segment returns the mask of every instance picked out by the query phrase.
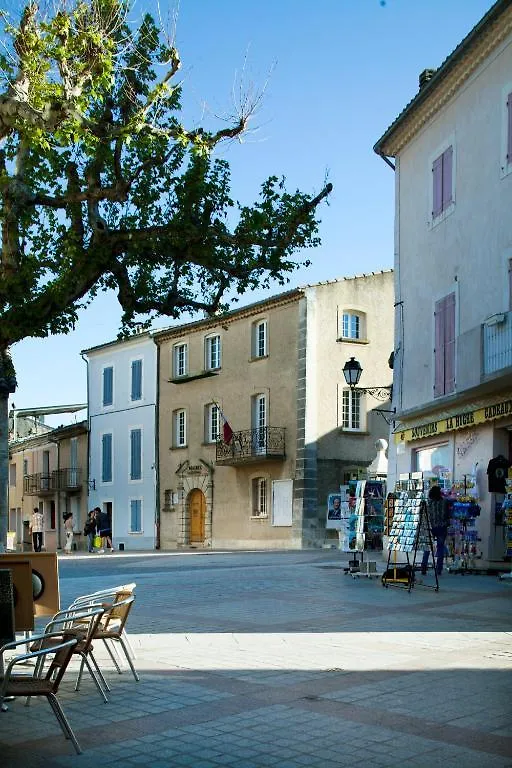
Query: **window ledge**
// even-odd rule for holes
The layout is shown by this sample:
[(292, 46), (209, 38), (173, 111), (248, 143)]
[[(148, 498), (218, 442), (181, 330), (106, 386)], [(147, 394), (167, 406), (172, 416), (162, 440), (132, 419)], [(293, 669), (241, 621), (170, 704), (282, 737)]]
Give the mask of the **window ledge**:
[(253, 356), (249, 358), (248, 362), (250, 363), (257, 362), (259, 361), (268, 359), (269, 355), (267, 353), (266, 355), (258, 356)]
[(340, 428), (339, 430), (340, 434), (346, 435), (357, 436), (361, 436), (366, 437), (371, 435), (370, 431), (364, 430), (352, 430)]
[(369, 340), (365, 338), (365, 339), (359, 338), (361, 339), (349, 337), (339, 337), (335, 340), (339, 343), (351, 343), (356, 344), (365, 345), (369, 344)]
[(188, 445), (179, 446), (175, 446), (174, 445), (170, 446), (169, 450), (183, 450), (188, 448)]
[(187, 375), (172, 378), (168, 379), (169, 382), (175, 384), (180, 384), (189, 382), (195, 380), (209, 377), (218, 375), (219, 369), (204, 371), (197, 374)]
[(267, 513), (266, 515), (251, 515), (250, 519), (253, 520), (268, 520), (269, 517)]
[(435, 217), (431, 217), (429, 224), (429, 228), (433, 229), (443, 222), (446, 218), (452, 214), (455, 209), (455, 201), (453, 201), (448, 207)]

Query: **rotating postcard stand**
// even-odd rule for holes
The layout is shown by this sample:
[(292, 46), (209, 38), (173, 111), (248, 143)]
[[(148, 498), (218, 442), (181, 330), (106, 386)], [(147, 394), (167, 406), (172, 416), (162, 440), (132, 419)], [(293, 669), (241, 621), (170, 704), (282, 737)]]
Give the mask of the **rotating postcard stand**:
[[(415, 573), (418, 549), (420, 552), (420, 561), (424, 550), (429, 550), (429, 561), (431, 560), (435, 584), (420, 584), (425, 587), (439, 591), (439, 584), (435, 559), (434, 542), (426, 502), (420, 495), (410, 497), (406, 494), (401, 494), (395, 501), (394, 515), (389, 537), (387, 568), (382, 577), (382, 587), (395, 586), (406, 588), (409, 592), (416, 584)], [(397, 552), (405, 552), (406, 562), (397, 563)]]

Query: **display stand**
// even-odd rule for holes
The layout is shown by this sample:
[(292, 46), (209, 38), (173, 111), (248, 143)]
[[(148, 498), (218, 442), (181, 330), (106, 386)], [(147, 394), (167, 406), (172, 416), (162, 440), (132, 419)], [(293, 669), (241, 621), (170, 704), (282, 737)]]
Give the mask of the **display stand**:
[(452, 501), (451, 508), (451, 518), (448, 530), (447, 542), (452, 561), (448, 568), (449, 573), (458, 573), (465, 574), (475, 569), (475, 560), (478, 556), (478, 533), (475, 525), (476, 519), (480, 514), (480, 508), (471, 490), (476, 487), (476, 481), (473, 475), (463, 475), (461, 483), (454, 483), (454, 489), (455, 497)]
[[(423, 497), (423, 480), (421, 476), (408, 479), (405, 490), (400, 490), (394, 501), (394, 513), (389, 535), (387, 568), (382, 578), (383, 587), (394, 586), (405, 588), (410, 592), (417, 583), (415, 576), (416, 563), (418, 550), (422, 552), (428, 548), (432, 562), (432, 569), (435, 579), (435, 584), (420, 584), (425, 587), (439, 591), (439, 584), (435, 561), (434, 541), (426, 503)], [(397, 563), (397, 552), (405, 553), (406, 562)]]
[(355, 578), (359, 576), (378, 577), (376, 560), (364, 560), (364, 552), (382, 548), (382, 535), (384, 527), (384, 503), (385, 485), (382, 480), (372, 479), (357, 482), (354, 508), (352, 513), (350, 526), (352, 540), (354, 545), (349, 552), (354, 556), (344, 571)]

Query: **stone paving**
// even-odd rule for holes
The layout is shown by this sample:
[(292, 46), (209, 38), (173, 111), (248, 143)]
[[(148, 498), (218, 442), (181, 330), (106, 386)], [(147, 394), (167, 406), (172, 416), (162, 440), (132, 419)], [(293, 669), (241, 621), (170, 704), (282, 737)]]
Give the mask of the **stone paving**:
[(117, 675), (105, 653), (97, 651), (112, 688), (109, 703), (105, 705), (86, 674), (80, 692), (74, 693), (74, 676), (70, 672), (61, 687), (61, 702), (84, 751), (78, 757), (61, 732), (47, 702), (33, 700), (29, 708), (15, 700), (0, 717), (0, 768), (23, 768), (135, 766), (185, 768), (267, 768), (372, 766), (512, 768), (512, 583), (481, 575), (442, 575), (440, 592), (418, 586), (409, 593), (401, 588), (383, 589), (379, 579), (353, 578), (344, 574), (342, 558), (336, 551), (255, 553), (184, 553), (81, 555), (60, 560), (61, 603), (66, 606), (75, 596), (107, 586), (137, 581), (136, 602), (128, 627), (141, 681), (136, 683), (129, 670)]

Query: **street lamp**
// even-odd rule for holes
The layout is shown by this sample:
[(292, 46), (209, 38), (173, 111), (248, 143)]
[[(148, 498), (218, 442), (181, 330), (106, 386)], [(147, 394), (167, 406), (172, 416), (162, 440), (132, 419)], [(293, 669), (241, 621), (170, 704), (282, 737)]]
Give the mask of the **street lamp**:
[[(384, 402), (389, 401), (392, 397), (392, 385), (368, 387), (357, 387), (363, 370), (358, 360), (352, 357), (344, 364), (343, 371), (345, 381), (352, 391), (356, 390), (362, 393), (366, 393), (375, 398)], [(392, 410), (380, 409), (373, 409), (377, 412), (382, 414), (386, 421), (385, 413), (397, 413), (394, 407)]]

